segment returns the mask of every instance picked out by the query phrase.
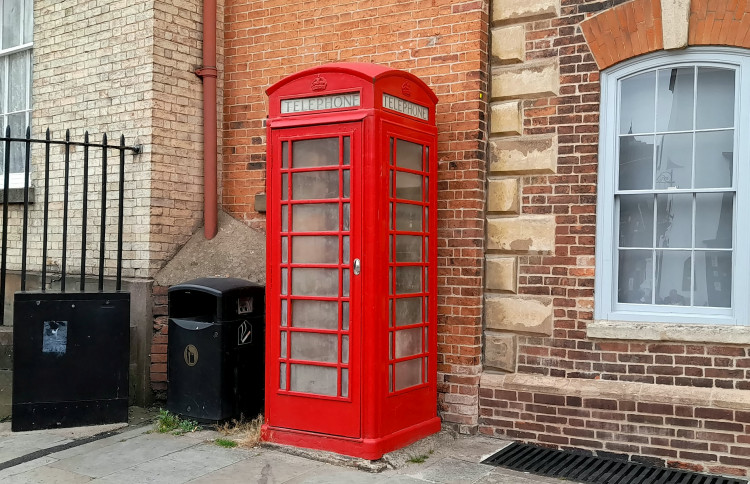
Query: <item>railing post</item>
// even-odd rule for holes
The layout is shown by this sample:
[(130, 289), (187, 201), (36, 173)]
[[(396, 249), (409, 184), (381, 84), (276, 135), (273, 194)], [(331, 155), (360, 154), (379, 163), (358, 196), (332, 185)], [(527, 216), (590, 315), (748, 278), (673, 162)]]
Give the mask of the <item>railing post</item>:
[(124, 207), (124, 185), (125, 163), (125, 136), (121, 134), (119, 151), (120, 157), (119, 202), (118, 227), (117, 261), (116, 284), (116, 290), (120, 292), (122, 285), (122, 263), (123, 241), (123, 229)]
[(87, 229), (87, 214), (88, 206), (87, 202), (88, 196), (88, 187), (89, 141), (89, 134), (86, 130), (84, 138), (83, 182), (82, 205), (82, 229), (81, 252), (80, 285), (80, 291), (85, 291), (85, 280)]
[(103, 134), (102, 163), (102, 182), (101, 189), (102, 193), (101, 210), (100, 246), (99, 275), (98, 288), (99, 292), (103, 292), (104, 276), (105, 248), (106, 226), (106, 203), (107, 181), (107, 135)]
[(21, 274), (21, 284), (20, 291), (26, 291), (27, 270), (27, 245), (28, 223), (29, 195), (29, 188), (30, 180), (29, 176), (30, 164), (30, 142), (31, 134), (30, 127), (27, 127), (26, 133), (25, 150), (24, 177), (24, 184), (23, 188), (24, 198), (23, 224), (22, 235), (22, 253), (21, 260), (22, 265)]
[(46, 291), (46, 276), (47, 262), (48, 222), (49, 192), (50, 157), (51, 134), (49, 129), (47, 127), (45, 141), (45, 167), (44, 171), (45, 175), (44, 182), (44, 195), (43, 218), (43, 238), (42, 273), (41, 288), (43, 292)]
[(9, 187), (10, 157), (10, 126), (6, 126), (5, 134), (6, 136), (4, 144), (4, 170), (3, 193), (2, 239), (1, 246), (2, 253), (0, 261), (0, 325), (4, 325), (4, 313), (7, 269), (6, 265), (7, 255), (7, 237), (8, 215)]
[(66, 130), (65, 143), (64, 174), (64, 188), (63, 221), (62, 244), (62, 252), (61, 257), (62, 261), (61, 276), (61, 291), (66, 292), (66, 276), (67, 254), (67, 234), (68, 216), (69, 184), (69, 166), (70, 144), (70, 130)]

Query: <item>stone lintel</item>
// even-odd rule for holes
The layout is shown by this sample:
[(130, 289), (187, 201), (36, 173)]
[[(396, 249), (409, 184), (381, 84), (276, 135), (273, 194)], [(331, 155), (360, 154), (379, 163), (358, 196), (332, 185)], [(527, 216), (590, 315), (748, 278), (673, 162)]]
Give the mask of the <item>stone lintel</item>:
[(695, 343), (714, 343), (740, 345), (750, 345), (750, 326), (737, 326), (697, 324), (678, 324), (651, 322), (639, 322), (598, 320), (587, 324), (587, 337), (593, 339), (649, 341), (661, 341)]

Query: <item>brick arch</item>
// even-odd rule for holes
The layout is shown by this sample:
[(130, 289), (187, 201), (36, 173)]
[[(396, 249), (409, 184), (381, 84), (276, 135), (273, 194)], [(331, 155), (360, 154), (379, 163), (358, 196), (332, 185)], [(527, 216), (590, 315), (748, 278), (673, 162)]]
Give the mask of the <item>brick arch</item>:
[[(624, 60), (664, 48), (661, 0), (633, 0), (605, 11), (581, 22), (580, 26), (599, 68), (604, 69)], [(687, 44), (673, 47), (685, 47), (691, 45), (720, 45), (750, 48), (750, 12), (745, 1), (729, 0), (691, 0), (689, 17), (687, 22)], [(669, 22), (679, 23), (679, 19), (669, 18)]]

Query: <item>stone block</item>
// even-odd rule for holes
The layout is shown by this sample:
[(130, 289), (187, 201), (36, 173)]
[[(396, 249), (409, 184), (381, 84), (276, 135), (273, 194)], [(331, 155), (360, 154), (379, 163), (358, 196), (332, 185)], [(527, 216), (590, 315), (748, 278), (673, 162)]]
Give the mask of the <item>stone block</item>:
[(523, 118), (521, 108), (521, 103), (518, 101), (509, 101), (490, 104), (490, 130), (492, 134), (499, 135), (519, 135), (523, 133)]
[(688, 41), (689, 21), (691, 6), (690, 0), (661, 0), (662, 19), (670, 19), (666, 22), (662, 22), (663, 45), (664, 49), (680, 49), (688, 46)]
[(551, 336), (553, 328), (553, 308), (551, 299), (536, 299), (512, 297), (486, 296), (485, 301), (486, 329), (519, 333), (541, 334)]
[(517, 292), (517, 259), (514, 257), (499, 257), (487, 256), (486, 261), (486, 288), (490, 290), (495, 290), (514, 293)]
[(537, 216), (529, 215), (527, 216), (500, 218), (489, 218), (487, 227), (488, 233), (487, 249), (509, 252), (534, 253), (549, 253), (554, 250), (555, 236), (555, 225), (554, 216), (543, 215)]
[(560, 0), (498, 0), (493, 3), (491, 19), (492, 23), (509, 23), (529, 20), (534, 19), (549, 18), (558, 16), (560, 12)]
[(526, 63), (505, 67), (493, 68), (492, 73), (492, 81), (491, 100), (499, 100), (526, 98), (536, 98), (548, 96), (555, 96), (559, 94), (559, 68), (556, 60), (547, 60), (540, 62), (532, 63)]
[(523, 25), (512, 25), (514, 26), (499, 27), (491, 30), (492, 41), (491, 48), (491, 61), (493, 65), (509, 64), (523, 62), (525, 59), (525, 29)]
[(518, 180), (514, 178), (507, 178), (505, 179), (490, 179), (488, 183), (487, 206), (487, 210), (491, 212), (508, 213), (518, 213), (519, 207)]
[(501, 334), (490, 332), (485, 332), (485, 355), (484, 362), (484, 366), (509, 372), (515, 372), (517, 359), (517, 336), (510, 334)]
[(496, 174), (552, 174), (556, 173), (557, 155), (557, 143), (555, 137), (532, 137), (527, 138), (516, 138), (510, 139), (490, 138), (490, 172)]

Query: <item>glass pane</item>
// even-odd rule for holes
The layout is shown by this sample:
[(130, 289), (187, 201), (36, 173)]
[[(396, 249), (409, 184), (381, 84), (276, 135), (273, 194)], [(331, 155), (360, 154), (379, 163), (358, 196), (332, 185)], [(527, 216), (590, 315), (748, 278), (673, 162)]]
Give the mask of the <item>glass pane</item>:
[(286, 141), (282, 142), (282, 168), (288, 168), (288, 159), (289, 155), (288, 151), (288, 143), (289, 142)]
[(288, 283), (288, 279), (287, 275), (288, 273), (288, 269), (282, 267), (281, 272), (281, 292), (282, 296), (287, 294)]
[(422, 359), (420, 358), (401, 362), (395, 364), (395, 390), (399, 390), (420, 384), (422, 381), (422, 376), (421, 372), (422, 366)]
[(394, 138), (389, 138), (389, 164), (393, 166), (394, 160), (394, 151), (393, 147), (394, 143)]
[(348, 389), (349, 385), (348, 380), (348, 369), (342, 369), (341, 372), (341, 396), (344, 397), (348, 397)]
[(654, 136), (624, 136), (620, 138), (619, 159), (619, 190), (627, 190), (650, 189), (653, 187), (653, 174)]
[(424, 250), (425, 251), (424, 256), (424, 262), (428, 262), (429, 260), (429, 237), (425, 237)]
[(290, 390), (292, 391), (316, 394), (320, 395), (333, 396), (337, 396), (337, 369), (334, 367), (327, 367), (297, 364), (291, 364), (291, 385)]
[(297, 200), (334, 199), (339, 197), (339, 171), (316, 171), (314, 172), (298, 172), (292, 174), (292, 199)]
[(692, 171), (693, 137), (693, 133), (684, 133), (659, 136), (656, 149), (656, 189), (667, 189), (672, 188), (686, 189), (692, 187)]
[(428, 376), (429, 374), (429, 359), (426, 355), (426, 357), (424, 357), (424, 372), (423, 376), (424, 378), (423, 380), (426, 384), (429, 380)]
[(429, 177), (425, 177), (424, 186), (424, 200), (425, 202), (429, 202)]
[(688, 68), (681, 68), (663, 69), (658, 71), (657, 113), (656, 117), (657, 131), (667, 131), (690, 130), (693, 126), (694, 84), (695, 70), (692, 66)]
[(291, 343), (291, 359), (333, 363), (338, 361), (338, 336), (333, 334), (305, 333), (297, 332), (290, 333)]
[(388, 357), (389, 359), (393, 359), (393, 337), (392, 333), (389, 332), (388, 339), (389, 349), (388, 353)]
[(396, 237), (396, 262), (422, 262), (422, 236), (398, 235)]
[(341, 357), (341, 363), (346, 364), (349, 362), (349, 338), (346, 334), (342, 336)]
[(393, 365), (389, 365), (388, 369), (389, 387), (389, 391), (392, 392), (394, 391), (393, 384)]
[(422, 176), (410, 173), (402, 172), (396, 172), (396, 191), (395, 198), (418, 201), (422, 202)]
[(388, 245), (389, 249), (389, 262), (393, 262), (393, 241), (394, 237), (393, 235), (389, 235), (389, 241)]
[(389, 267), (389, 278), (388, 282), (389, 294), (393, 294), (393, 267)]
[(342, 272), (342, 296), (344, 297), (348, 297), (349, 295), (350, 289), (350, 285), (349, 270), (347, 269), (343, 269)]
[(339, 215), (338, 204), (329, 203), (323, 204), (315, 204), (293, 205), (293, 212), (292, 231), (299, 232), (330, 231), (339, 231), (339, 225), (338, 221)]
[(282, 326), (286, 326), (287, 324), (288, 313), (287, 312), (287, 300), (285, 299), (281, 301), (281, 318), (280, 325)]
[(698, 306), (731, 308), (732, 274), (732, 253), (728, 251), (695, 251), (695, 284), (694, 305)]
[(422, 352), (422, 333), (423, 329), (421, 327), (396, 331), (396, 341), (395, 358), (399, 358), (411, 356), (418, 354)]
[(338, 296), (338, 269), (310, 268), (292, 268), (292, 295), (334, 297)]
[(417, 293), (422, 292), (422, 272), (420, 267), (406, 266), (408, 267), (396, 267), (396, 294)]
[(31, 43), (33, 39), (33, 0), (25, 0), (24, 4), (24, 26), (23, 43)]
[(656, 246), (667, 248), (692, 248), (692, 212), (693, 198), (691, 194), (671, 195), (661, 194), (657, 196), (657, 205)]
[(429, 296), (425, 296), (424, 299), (424, 320), (425, 322), (429, 322), (429, 313), (430, 315), (429, 308)]
[(291, 326), (298, 328), (308, 328), (332, 330), (337, 330), (338, 326), (337, 301), (296, 300), (291, 301), (292, 311), (292, 317)]
[(281, 210), (281, 231), (283, 232), (287, 232), (288, 230), (288, 205), (282, 205)]
[[(11, 150), (11, 173), (23, 173), (25, 164), (25, 144), (22, 142), (11, 142), (10, 148)], [(10, 125), (12, 136), (25, 137), (26, 127), (26, 112), (14, 114), (8, 116), (8, 121)]]
[(3, 0), (2, 48), (7, 49), (21, 44), (21, 34), (20, 30), (22, 22), (22, 14), (21, 10), (22, 4), (22, 0)]
[(348, 203), (343, 203), (342, 205), (343, 217), (343, 228), (342, 230), (346, 231), (350, 230), (350, 204)]
[(282, 390), (286, 390), (287, 388), (286, 364), (287, 363), (281, 363), (280, 366), (280, 377), (279, 388)]
[(288, 174), (284, 173), (281, 176), (281, 199), (284, 200), (288, 200)]
[[(0, 59), (0, 93), (5, 93), (6, 83), (5, 73), (6, 67), (6, 63), (4, 59)], [(5, 113), (5, 95), (0, 95), (0, 112)], [(6, 125), (4, 122), (0, 124), (2, 127), (2, 135), (5, 136), (5, 127)]]
[[(28, 68), (29, 52), (19, 52), (8, 57), (9, 70), (8, 75), (8, 112), (21, 111), (27, 109), (28, 91), (28, 85), (27, 74)], [(11, 133), (15, 136), (25, 131), (25, 119), (23, 120), (24, 129), (20, 131), (15, 130)]]
[(692, 267), (691, 266), (691, 251), (666, 251), (656, 250), (656, 304), (686, 306), (690, 305), (690, 284)]
[(328, 166), (339, 166), (339, 138), (323, 138), (321, 139), (300, 140), (293, 142), (292, 163), (293, 168), (313, 167)]
[(652, 71), (634, 76), (621, 81), (620, 120), (620, 133), (652, 133), (654, 128), (654, 117), (655, 87), (656, 73)]
[(395, 221), (396, 230), (409, 231), (416, 231), (414, 232), (422, 231), (422, 205), (414, 205), (398, 203), (396, 205), (396, 223)]
[(343, 248), (343, 252), (342, 263), (344, 264), (348, 264), (350, 260), (350, 251), (349, 236), (343, 236), (343, 240), (342, 242)]
[(349, 303), (347, 302), (343, 302), (342, 305), (342, 330), (347, 331), (349, 328)]
[(652, 248), (654, 243), (653, 238), (654, 196), (649, 194), (643, 195), (623, 195), (619, 197), (620, 212), (619, 223), (619, 247), (645, 247)]
[(395, 300), (395, 309), (396, 307), (395, 322), (396, 326), (400, 326), (418, 324), (422, 322), (422, 298), (417, 297), (415, 298), (401, 298)]
[(337, 264), (339, 257), (339, 240), (337, 236), (296, 236), (292, 238), (292, 263), (318, 264)]
[(709, 248), (732, 248), (733, 208), (734, 195), (730, 193), (707, 193), (705, 194), (696, 194), (696, 223), (695, 246)]
[(618, 302), (623, 303), (631, 303), (652, 304), (652, 270), (653, 256), (651, 250), (619, 250)]
[(348, 170), (343, 170), (343, 192), (342, 197), (345, 198), (349, 198), (350, 196), (350, 171)]
[(288, 238), (286, 237), (282, 237), (281, 240), (281, 262), (283, 263), (287, 263), (288, 261)]
[(695, 174), (695, 187), (700, 188), (719, 188), (732, 186), (733, 170), (733, 155), (734, 133), (733, 129), (724, 131), (706, 132), (696, 133)]
[(725, 128), (734, 126), (735, 70), (709, 67), (699, 67), (697, 77), (697, 98), (696, 119), (697, 129)]
[(399, 139), (396, 142), (396, 165), (403, 168), (422, 171), (423, 167), (422, 158), (422, 145)]
[(280, 334), (281, 338), (280, 339), (280, 357), (282, 358), (286, 358), (287, 354), (287, 341), (286, 332), (282, 331)]
[(343, 165), (349, 165), (350, 163), (350, 137), (347, 136), (343, 138)]

